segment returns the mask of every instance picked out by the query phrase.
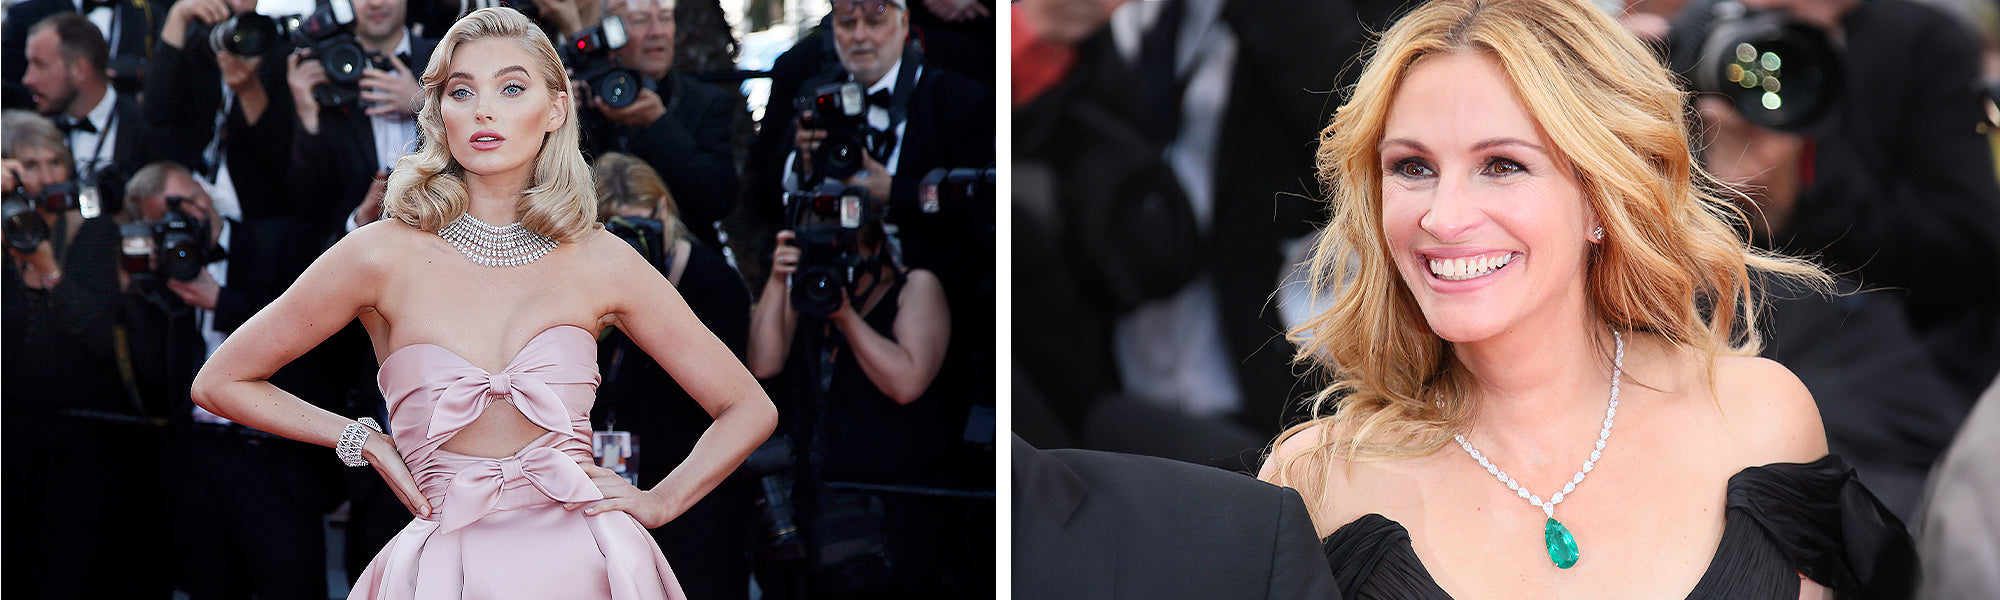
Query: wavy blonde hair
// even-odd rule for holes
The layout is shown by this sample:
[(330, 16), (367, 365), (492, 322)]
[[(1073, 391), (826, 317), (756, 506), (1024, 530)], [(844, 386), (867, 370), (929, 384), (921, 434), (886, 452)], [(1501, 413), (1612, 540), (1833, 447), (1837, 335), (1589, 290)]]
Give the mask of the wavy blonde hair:
[(1310, 401), (1314, 419), (1280, 435), (1280, 443), (1315, 425), (1325, 424), (1311, 451), (1294, 454), (1274, 472), (1273, 483), (1297, 488), (1309, 499), (1323, 494), (1325, 459), (1388, 460), (1429, 455), (1467, 428), (1475, 410), (1467, 396), (1474, 383), (1447, 343), (1431, 330), (1410, 290), (1397, 272), (1383, 233), (1379, 144), (1393, 97), (1412, 66), (1430, 56), (1478, 53), (1496, 58), (1531, 114), (1573, 172), (1606, 234), (1587, 259), (1586, 304), (1596, 317), (1621, 330), (1649, 332), (1704, 357), (1712, 375), (1718, 356), (1754, 354), (1758, 350), (1755, 270), (1826, 286), (1830, 277), (1812, 264), (1755, 250), (1745, 242), (1746, 215), (1725, 197), (1733, 194), (1696, 164), (1689, 151), (1687, 97), (1656, 58), (1608, 15), (1584, 0), (1432, 0), (1397, 22), (1381, 39), (1348, 100), (1321, 134), (1317, 160), (1320, 180), (1329, 193), (1333, 220), (1309, 263), (1313, 293), (1331, 307), (1292, 332), (1300, 363), (1316, 363), (1333, 381)]
[[(445, 34), (421, 78), (426, 100), (417, 117), (421, 142), (416, 152), (400, 158), (388, 181), (384, 203), (385, 214), (419, 230), (435, 232), (465, 213), (468, 201), (462, 166), (451, 156), (440, 110), (452, 59), (461, 44), (498, 37), (513, 40), (535, 61), (534, 68), (551, 96), (570, 94), (569, 80), (558, 55), (541, 29), (512, 8), (495, 7), (475, 11), (458, 20)], [(579, 126), (568, 101), (557, 102), (566, 115), (562, 126), (544, 137), (527, 188), (516, 205), (522, 223), (527, 229), (566, 242), (578, 241), (597, 226), (590, 165), (581, 156)]]

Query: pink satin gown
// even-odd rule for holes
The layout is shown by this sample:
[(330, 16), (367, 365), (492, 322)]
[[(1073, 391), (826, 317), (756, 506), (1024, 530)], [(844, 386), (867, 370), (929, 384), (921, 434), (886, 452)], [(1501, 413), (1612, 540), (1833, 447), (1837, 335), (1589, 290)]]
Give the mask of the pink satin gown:
[[(377, 380), (389, 407), (392, 437), (433, 510), (431, 519), (416, 518), (381, 550), (357, 581), (349, 598), (386, 599), (530, 598), (539, 599), (683, 599), (676, 577), (649, 533), (630, 514), (614, 511), (594, 516), (562, 509), (562, 503), (598, 500), (603, 497), (581, 468), (593, 461), (588, 416), (599, 380), (594, 335), (576, 326), (562, 325), (545, 330), (532, 339), (501, 373), (489, 373), (439, 345), (416, 344), (400, 348), (383, 361)], [(478, 457), (441, 450), (440, 446), (503, 396), (546, 433), (507, 459)]]

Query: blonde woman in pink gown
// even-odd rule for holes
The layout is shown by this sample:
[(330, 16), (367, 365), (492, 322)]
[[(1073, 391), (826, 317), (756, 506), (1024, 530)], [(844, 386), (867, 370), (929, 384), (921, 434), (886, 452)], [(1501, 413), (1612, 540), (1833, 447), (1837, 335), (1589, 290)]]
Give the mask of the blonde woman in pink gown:
[[(423, 78), (426, 100), (417, 118), (425, 140), (417, 152), (398, 161), (384, 201), (385, 220), (359, 228), (327, 252), (284, 295), (233, 333), (196, 378), (194, 400), (213, 412), (264, 431), (331, 447), (348, 464), (371, 464), (417, 518), (374, 558), (354, 587), (353, 598), (682, 598), (673, 573), (645, 529), (667, 523), (711, 490), (773, 431), (776, 410), (738, 360), (694, 317), (673, 287), (624, 242), (596, 225), (589, 166), (581, 159), (569, 83), (558, 58), (541, 30), (512, 9), (484, 9), (468, 15), (448, 30)], [(715, 419), (684, 464), (644, 491), (592, 463), (589, 414), (598, 381), (595, 336), (607, 326), (617, 326), (667, 369)], [(266, 382), (268, 376), (358, 317), (365, 324), (381, 364), (379, 383), (389, 408), (388, 435), (310, 405)]]

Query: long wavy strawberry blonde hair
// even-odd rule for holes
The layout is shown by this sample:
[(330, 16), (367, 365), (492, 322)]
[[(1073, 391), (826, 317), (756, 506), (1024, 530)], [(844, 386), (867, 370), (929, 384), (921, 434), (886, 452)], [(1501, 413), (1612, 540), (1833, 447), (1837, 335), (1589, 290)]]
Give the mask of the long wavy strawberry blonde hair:
[(1320, 180), (1329, 195), (1333, 220), (1309, 264), (1314, 295), (1330, 307), (1292, 332), (1300, 362), (1313, 365), (1332, 381), (1310, 400), (1313, 419), (1281, 434), (1279, 443), (1321, 424), (1310, 451), (1293, 454), (1271, 472), (1272, 483), (1296, 488), (1308, 499), (1323, 495), (1327, 458), (1355, 461), (1390, 460), (1428, 455), (1468, 428), (1476, 407), (1467, 399), (1473, 382), (1446, 342), (1433, 332), (1391, 258), (1383, 231), (1379, 144), (1394, 94), (1413, 65), (1433, 55), (1482, 54), (1496, 58), (1532, 116), (1573, 171), (1606, 235), (1586, 260), (1586, 304), (1596, 316), (1619, 330), (1649, 332), (1705, 358), (1712, 376), (1717, 357), (1758, 351), (1755, 271), (1827, 285), (1828, 275), (1808, 263), (1755, 250), (1744, 239), (1746, 216), (1726, 196), (1732, 194), (1697, 165), (1689, 150), (1687, 96), (1653, 55), (1609, 16), (1584, 0), (1432, 0), (1404, 17), (1384, 33), (1349, 98), (1321, 134), (1317, 162)]

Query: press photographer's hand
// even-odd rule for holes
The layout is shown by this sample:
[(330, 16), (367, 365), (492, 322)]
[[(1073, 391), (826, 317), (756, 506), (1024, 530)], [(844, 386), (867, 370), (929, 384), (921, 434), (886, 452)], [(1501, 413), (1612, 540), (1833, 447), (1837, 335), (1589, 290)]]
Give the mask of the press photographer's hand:
[(865, 187), (873, 199), (878, 202), (886, 202), (892, 191), (892, 176), (886, 172), (886, 167), (864, 151), (862, 157), (864, 169), (858, 172), (847, 180), (847, 184)]
[(801, 258), (801, 251), (794, 243), (796, 237), (795, 233), (789, 230), (781, 230), (776, 235), (776, 247), (773, 252), (773, 262), (770, 276), (772, 281), (783, 283), (788, 276), (796, 272)]
[(805, 118), (802, 114), (797, 121), (794, 143), (798, 155), (796, 163), (799, 170), (802, 174), (810, 175), (812, 171), (813, 154), (822, 140), (826, 139), (826, 131), (819, 129), (808, 128)]
[(361, 89), (360, 98), (370, 106), (366, 111), (369, 116), (389, 116), (402, 119), (413, 118), (421, 108), (423, 101), (422, 90), (413, 72), (399, 57), (391, 55), (386, 57), (393, 70), (384, 71), (371, 66), (364, 68), (360, 83)]
[(215, 310), (221, 287), (205, 268), (200, 270), (198, 276), (190, 281), (182, 281), (174, 279), (168, 279), (166, 285), (174, 293), (187, 305), (207, 310)]
[(197, 21), (205, 25), (213, 25), (226, 20), (236, 12), (226, 0), (180, 0), (172, 4), (160, 31), (160, 41), (174, 48), (184, 49), (189, 25)]
[(303, 49), (291, 54), (288, 58), (287, 82), (295, 102), (296, 111), (301, 127), (310, 135), (317, 135), (319, 131), (319, 120), (320, 106), (313, 97), (312, 90), (315, 86), (326, 83), (328, 79), (324, 68), (318, 60), (306, 59)]
[(622, 108), (614, 108), (605, 103), (601, 97), (593, 96), (591, 105), (612, 122), (627, 127), (643, 129), (649, 127), (665, 114), (663, 99), (652, 89), (642, 89), (632, 103)]

